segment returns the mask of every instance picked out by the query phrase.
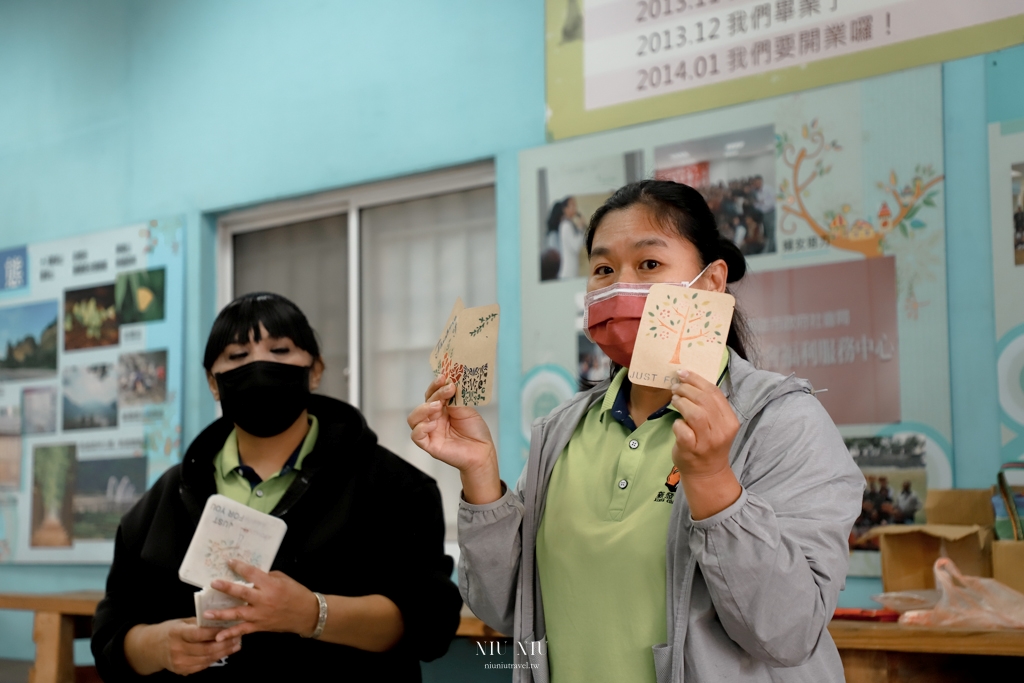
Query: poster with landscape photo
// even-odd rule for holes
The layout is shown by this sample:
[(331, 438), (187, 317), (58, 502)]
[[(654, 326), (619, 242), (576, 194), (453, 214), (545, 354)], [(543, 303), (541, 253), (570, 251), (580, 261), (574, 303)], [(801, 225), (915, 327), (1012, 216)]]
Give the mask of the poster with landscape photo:
[(63, 394), (63, 430), (68, 431), (82, 429), (111, 428), (118, 424), (117, 385), (114, 364), (97, 364), (86, 366), (72, 366), (64, 369), (62, 386)]
[(58, 317), (57, 300), (50, 300), (0, 308), (0, 376), (0, 381), (14, 381), (53, 377), (57, 369)]
[(63, 547), (72, 545), (71, 531), (73, 527), (72, 500), (76, 473), (76, 446), (72, 444), (36, 446), (33, 451), (32, 468), (32, 506), (31, 545), (38, 547)]
[(75, 540), (114, 539), (121, 517), (138, 501), (146, 487), (147, 466), (145, 458), (129, 457), (78, 461), (73, 498), (73, 535)]
[(0, 294), (0, 562), (74, 564), (109, 564), (113, 555), (113, 535), (120, 517), (167, 469), (182, 460), (182, 380), (184, 329), (184, 252), (185, 218), (179, 216), (51, 241), (30, 243), (6, 250), (24, 262), (23, 286)]

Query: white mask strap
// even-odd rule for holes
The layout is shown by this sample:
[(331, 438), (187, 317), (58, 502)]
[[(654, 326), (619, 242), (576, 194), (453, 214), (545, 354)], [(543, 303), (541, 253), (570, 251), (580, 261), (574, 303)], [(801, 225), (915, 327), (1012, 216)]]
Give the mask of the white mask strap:
[(699, 280), (708, 269), (711, 264), (709, 263), (697, 276), (690, 281), (682, 284), (682, 286), (688, 288), (694, 283)]

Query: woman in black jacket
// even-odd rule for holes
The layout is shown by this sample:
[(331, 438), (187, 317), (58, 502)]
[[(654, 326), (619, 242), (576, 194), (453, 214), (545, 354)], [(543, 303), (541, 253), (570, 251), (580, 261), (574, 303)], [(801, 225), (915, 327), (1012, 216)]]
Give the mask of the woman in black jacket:
[[(225, 415), (206, 428), (188, 449), (182, 463), (169, 469), (120, 522), (105, 598), (97, 609), (91, 648), (104, 681), (120, 681), (153, 674), (158, 679), (194, 674), (205, 680), (290, 680), (321, 679), (420, 681), (419, 662), (444, 655), (458, 625), (461, 600), (449, 578), (453, 563), (443, 552), (444, 525), (439, 492), (434, 481), (381, 446), (357, 409), (340, 401), (313, 394), (324, 369), (315, 337), (302, 311), (282, 296), (260, 293), (243, 296), (227, 306), (215, 320), (204, 358), (209, 384)], [(217, 583), (213, 586), (248, 601), (248, 606), (209, 614), (207, 618), (242, 621), (229, 629), (202, 628), (195, 625), (194, 588), (178, 580), (178, 570), (208, 496), (218, 492), (284, 519), (289, 527), (270, 574), (241, 563), (231, 567), (254, 587)]]

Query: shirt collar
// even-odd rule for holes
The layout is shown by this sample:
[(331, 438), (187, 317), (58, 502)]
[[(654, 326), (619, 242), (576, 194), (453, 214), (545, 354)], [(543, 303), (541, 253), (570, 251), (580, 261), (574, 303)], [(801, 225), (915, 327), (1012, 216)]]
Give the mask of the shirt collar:
[[(635, 431), (637, 427), (629, 412), (628, 402), (631, 384), (628, 378), (628, 368), (620, 368), (612, 380), (607, 390), (601, 408), (601, 417), (602, 423), (606, 414), (610, 414), (612, 418), (626, 427), (631, 431)], [(730, 353), (727, 346), (720, 365), (718, 385), (721, 387), (728, 374), (728, 368)], [(679, 412), (670, 402), (647, 417), (649, 421), (662, 417), (670, 411)]]
[[(237, 472), (253, 486), (263, 482), (252, 468), (241, 462), (240, 455), (238, 450), (237, 429), (232, 429), (225, 441), (219, 463), (220, 477), (225, 478), (233, 472)], [(292, 453), (279, 472), (273, 476), (282, 476), (292, 471), (301, 471), (302, 463), (315, 444), (318, 434), (318, 421), (315, 415), (309, 415), (309, 429), (303, 440)]]

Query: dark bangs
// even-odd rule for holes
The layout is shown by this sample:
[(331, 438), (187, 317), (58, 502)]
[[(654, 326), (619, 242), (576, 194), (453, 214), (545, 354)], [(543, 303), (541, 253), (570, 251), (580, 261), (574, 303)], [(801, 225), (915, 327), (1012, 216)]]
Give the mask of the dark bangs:
[(216, 360), (228, 345), (234, 343), (247, 343), (251, 332), (258, 343), (261, 339), (260, 322), (272, 338), (289, 338), (297, 347), (310, 353), (316, 360), (320, 355), (319, 347), (313, 330), (301, 310), (287, 298), (273, 293), (257, 292), (244, 295), (231, 302), (219, 313), (213, 324), (204, 355), (204, 367), (209, 372)]

